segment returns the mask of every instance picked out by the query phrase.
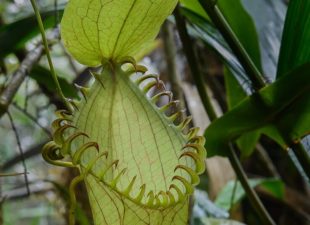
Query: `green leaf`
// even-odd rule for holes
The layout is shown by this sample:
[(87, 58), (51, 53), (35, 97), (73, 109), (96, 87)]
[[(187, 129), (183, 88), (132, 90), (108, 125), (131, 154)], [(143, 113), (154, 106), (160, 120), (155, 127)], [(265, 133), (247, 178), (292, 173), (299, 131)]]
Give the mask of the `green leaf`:
[(199, 0), (180, 0), (181, 4), (182, 2), (182, 7), (187, 9), (193, 12), (207, 20), (210, 21), (210, 19), (207, 14), (201, 6), (199, 2), (197, 1)]
[[(247, 97), (247, 95), (243, 88), (233, 75), (227, 68), (224, 72), (226, 87), (228, 108), (229, 110), (240, 103), (241, 101)], [(252, 131), (244, 134), (240, 136), (237, 140), (237, 144), (238, 146), (241, 150), (242, 154), (242, 158), (249, 157), (247, 156), (251, 155), (254, 150), (257, 143), (260, 137), (260, 132), (256, 131)]]
[(155, 0), (151, 1), (139, 0), (120, 0), (116, 1), (106, 0), (96, 0), (92, 1), (86, 0), (71, 0), (67, 5), (61, 25), (62, 38), (67, 49), (77, 60), (83, 64), (90, 66), (95, 66), (103, 64), (106, 60), (118, 61), (127, 56), (133, 56), (140, 51), (146, 45), (155, 38), (159, 31), (161, 25), (177, 4), (177, 0)]
[[(36, 36), (39, 32), (39, 28), (38, 28), (36, 19), (34, 15), (32, 15), (17, 21), (10, 24), (4, 25), (0, 27), (0, 59), (11, 53), (20, 49), (24, 48), (26, 42), (30, 40)], [(54, 9), (49, 11), (43, 11), (41, 14), (45, 28), (47, 29), (53, 27), (55, 24), (55, 13)], [(62, 17), (62, 11), (60, 8), (59, 13)]]
[[(229, 211), (231, 208), (233, 206), (242, 200), (246, 195), (246, 194), (239, 181), (236, 183), (234, 182), (237, 182), (233, 180), (228, 182), (218, 195), (215, 201), (215, 204), (219, 207)], [(269, 192), (270, 194), (279, 199), (283, 199), (284, 197), (284, 184), (281, 180), (271, 179), (251, 179), (250, 178), (249, 183), (252, 188), (259, 186)], [(236, 189), (235, 187), (236, 184)], [(230, 201), (233, 200), (232, 202)]]
[[(221, 0), (217, 3), (221, 11), (234, 32), (252, 59), (255, 64), (260, 70), (262, 69), (261, 62), (261, 58), (258, 37), (256, 30), (255, 25), (251, 17), (244, 8), (240, 1), (240, 0), (233, 1), (227, 0)], [(191, 0), (193, 1), (185, 0), (180, 1), (184, 7), (197, 15), (201, 17), (201, 19), (206, 20), (209, 22), (211, 21), (202, 8), (198, 0)], [(201, 23), (195, 25), (201, 25)]]
[(282, 38), (282, 41), (279, 59), (277, 75), (278, 78), (285, 75), (291, 70), (310, 61), (310, 11), (310, 0), (293, 0), (295, 1), (290, 1), (289, 5)]
[(280, 135), (288, 146), (295, 141), (300, 141), (301, 138), (309, 133), (310, 129), (309, 117), (310, 105), (310, 99), (307, 95), (310, 90), (310, 78), (309, 74), (310, 64), (306, 64), (291, 72), (290, 75), (285, 76), (273, 84), (248, 97), (230, 111), (210, 125), (205, 132), (206, 140), (205, 146), (211, 156), (216, 155), (221, 155), (226, 156), (228, 143), (235, 140), (243, 134), (247, 132), (271, 126), (274, 126), (283, 132)]

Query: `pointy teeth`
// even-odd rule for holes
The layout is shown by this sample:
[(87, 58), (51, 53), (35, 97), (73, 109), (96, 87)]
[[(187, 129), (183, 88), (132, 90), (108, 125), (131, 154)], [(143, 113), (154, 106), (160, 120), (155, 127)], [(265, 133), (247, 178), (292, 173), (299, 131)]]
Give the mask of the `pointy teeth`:
[(188, 117), (182, 122), (178, 125), (177, 124), (176, 128), (182, 131), (183, 130), (186, 128), (188, 124), (192, 121), (192, 117), (190, 116)]
[(82, 132), (79, 132), (72, 134), (70, 137), (65, 140), (63, 145), (62, 148), (62, 154), (64, 155), (68, 154), (71, 150), (71, 145), (73, 141), (77, 138), (81, 136), (83, 136), (87, 138), (89, 138), (89, 137), (86, 133)]
[(74, 165), (76, 165), (80, 163), (82, 155), (86, 152), (84, 151), (94, 148), (97, 152), (99, 151), (99, 147), (97, 143), (95, 142), (89, 142), (83, 145), (74, 153), (72, 161)]
[(202, 145), (193, 143), (190, 143), (186, 144), (183, 148), (183, 149), (187, 148), (191, 148), (195, 149), (200, 158), (204, 159), (205, 157), (206, 159), (206, 151)]
[(100, 83), (103, 88), (105, 88), (103, 83), (100, 77), (100, 74), (96, 73), (91, 71), (90, 73), (94, 78), (94, 79)]
[(121, 177), (123, 174), (124, 176), (124, 174), (127, 170), (127, 168), (124, 168), (112, 181), (110, 184), (111, 188), (115, 188), (117, 184), (117, 183)]
[(78, 108), (79, 104), (79, 101), (78, 101), (71, 99), (67, 98), (66, 100), (72, 105), (75, 110), (79, 111), (79, 106)]
[(148, 93), (151, 88), (155, 86), (158, 86), (159, 82), (158, 84), (158, 81), (152, 81), (150, 82), (143, 87), (142, 92), (146, 94), (147, 93)]
[(154, 206), (154, 204), (155, 196), (153, 191), (150, 191), (147, 195), (148, 199), (149, 198), (146, 204), (146, 205), (150, 207)]
[(98, 174), (98, 179), (102, 181), (104, 180), (104, 177), (108, 170), (114, 167), (112, 166), (115, 166), (115, 168), (118, 166), (119, 160), (114, 160), (113, 162), (104, 169)]
[(179, 111), (168, 117), (168, 119), (173, 122), (177, 119), (182, 117), (181, 116), (183, 115), (183, 112), (181, 111)]
[(177, 185), (173, 184), (171, 184), (169, 188), (170, 192), (173, 188), (176, 192), (178, 197), (178, 201), (180, 201), (184, 199), (185, 197), (185, 196), (181, 190)]
[(151, 98), (151, 102), (154, 104), (156, 104), (161, 97), (164, 96), (168, 96), (169, 100), (169, 102), (171, 102), (173, 97), (173, 96), (172, 92), (168, 91), (164, 91), (160, 93), (155, 95), (152, 97)]
[(183, 136), (188, 140), (190, 140), (196, 136), (199, 131), (199, 128), (195, 127), (194, 128), (190, 128), (189, 132), (185, 135)]
[(188, 141), (191, 143), (199, 144), (200, 145), (204, 146), (205, 142), (205, 138), (201, 136), (196, 136), (192, 138)]
[(172, 101), (165, 105), (160, 108), (159, 107), (159, 111), (163, 113), (168, 110), (173, 106), (177, 106), (180, 102), (179, 100), (174, 100), (176, 101)]
[(89, 88), (86, 88), (77, 84), (74, 84), (77, 89), (79, 90), (83, 97), (86, 102), (87, 102), (87, 96), (89, 92)]
[(62, 126), (57, 129), (53, 134), (53, 140), (54, 140), (56, 144), (61, 145), (64, 143), (64, 139), (63, 134), (64, 133), (66, 129), (72, 128), (76, 129), (76, 127), (72, 125), (68, 124), (66, 124)]
[[(64, 158), (63, 156), (56, 152), (60, 150), (60, 147), (57, 145), (56, 145), (54, 141), (51, 141), (46, 144), (45, 144), (43, 148), (43, 152), (47, 152), (48, 159), (47, 161), (51, 159), (52, 160), (60, 160)], [(45, 158), (45, 156), (43, 153), (43, 157)]]
[(136, 61), (133, 57), (129, 56), (125, 57), (123, 57), (120, 61), (120, 63), (121, 65), (129, 63), (127, 64), (131, 64), (136, 70), (137, 65)]
[(182, 153), (180, 157), (178, 158), (180, 159), (184, 157), (189, 157), (193, 159), (195, 161), (196, 169), (195, 169), (197, 174), (202, 174), (204, 172), (205, 168), (204, 160), (201, 158), (200, 157), (197, 153), (188, 151), (183, 153)]
[(140, 77), (134, 81), (137, 85), (139, 85), (144, 81), (148, 79), (152, 79), (151, 78), (155, 80), (158, 84), (159, 79), (158, 75), (154, 74), (147, 74), (149, 75), (145, 75)]
[(168, 192), (167, 190), (167, 195), (169, 199), (169, 202), (172, 206), (175, 202), (175, 198), (173, 194), (172, 194), (170, 190)]
[(72, 115), (69, 111), (65, 110), (59, 110), (55, 112), (56, 117), (59, 118), (67, 119), (69, 116), (73, 116)]
[(146, 184), (144, 184), (140, 187), (140, 191), (138, 195), (135, 199), (135, 201), (140, 202), (141, 202), (145, 194), (146, 188)]
[(55, 120), (52, 122), (52, 129), (55, 130), (56, 130), (61, 127), (63, 122), (72, 122), (72, 120), (64, 118), (59, 118)]
[[(170, 203), (169, 201), (169, 197), (167, 193), (163, 191), (160, 191), (158, 195), (157, 194), (157, 199), (158, 199), (161, 205), (165, 207), (166, 206)], [(162, 201), (160, 201), (159, 197), (163, 198), (162, 199)]]
[(132, 189), (136, 180), (137, 176), (134, 176), (130, 183), (123, 193), (124, 195), (129, 196)]
[(136, 67), (132, 69), (128, 69), (125, 71), (125, 75), (126, 73), (129, 77), (135, 74), (136, 73), (140, 73), (145, 74), (148, 70), (145, 66), (141, 65), (136, 65)]
[(186, 166), (182, 165), (178, 165), (175, 169), (175, 171), (173, 172), (175, 172), (179, 169), (181, 169), (185, 171), (190, 175), (191, 179), (191, 183), (192, 185), (196, 185), (199, 184), (200, 180), (199, 177), (196, 172), (192, 169)]
[(176, 180), (180, 181), (184, 186), (186, 190), (187, 195), (188, 194), (192, 194), (194, 190), (193, 186), (184, 178), (180, 176), (174, 176), (172, 179), (173, 181)]

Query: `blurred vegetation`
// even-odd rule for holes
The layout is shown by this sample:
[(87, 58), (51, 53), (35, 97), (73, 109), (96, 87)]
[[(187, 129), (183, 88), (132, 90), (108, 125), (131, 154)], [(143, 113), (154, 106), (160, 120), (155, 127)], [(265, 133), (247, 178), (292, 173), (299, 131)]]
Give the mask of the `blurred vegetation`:
[[(277, 1), (267, 0), (245, 1), (219, 0), (215, 7), (202, 0), (182, 0), (175, 12), (165, 23), (156, 43), (142, 54), (141, 63), (160, 74), (161, 78), (193, 116), (193, 124), (206, 130), (208, 156), (215, 156), (207, 159), (207, 171), (201, 178), (201, 183), (194, 195), (191, 220), (191, 225), (214, 224), (230, 224), (229, 219), (250, 225), (263, 224), (260, 213), (252, 202), (255, 192), (277, 225), (310, 224), (309, 169), (310, 140), (308, 135), (310, 130), (310, 2), (306, 0)], [(50, 124), (54, 117), (54, 110), (63, 108), (63, 104), (56, 93), (42, 45), (37, 23), (29, 0), (2, 0), (0, 4), (0, 189), (0, 225), (28, 225), (67, 224), (68, 186), (77, 171), (52, 167), (43, 161), (40, 152), (42, 145), (51, 138)], [(75, 61), (66, 53), (59, 37), (59, 24), (66, 1), (54, 0), (38, 0), (49, 42), (53, 61), (66, 97), (79, 98), (73, 84), (85, 85), (92, 80), (89, 71), (97, 68), (86, 68)], [(79, 202), (77, 223), (81, 225), (91, 224), (91, 214), (84, 185), (80, 185), (77, 193)], [(21, 175), (3, 176), (11, 173), (26, 173)], [(28, 67), (23, 70), (23, 62)]]

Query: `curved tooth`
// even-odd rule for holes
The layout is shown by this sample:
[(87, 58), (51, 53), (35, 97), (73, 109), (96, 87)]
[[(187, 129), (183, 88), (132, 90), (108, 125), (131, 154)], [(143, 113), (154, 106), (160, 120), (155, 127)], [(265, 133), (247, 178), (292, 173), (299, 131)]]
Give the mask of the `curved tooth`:
[(153, 204), (153, 207), (157, 207), (161, 206), (161, 202), (159, 198), (159, 195), (156, 195), (155, 198), (155, 200)]
[(125, 168), (121, 171), (120, 171), (118, 175), (112, 180), (110, 184), (111, 188), (116, 188), (116, 186), (118, 182), (122, 175), (124, 175), (124, 174), (127, 170), (127, 168)]
[(98, 174), (98, 179), (103, 181), (104, 179), (104, 175), (105, 177), (106, 172), (114, 166), (116, 167), (114, 168), (117, 168), (119, 161), (120, 160), (114, 160), (113, 162), (104, 169)]
[(65, 130), (70, 129), (68, 128), (72, 128), (76, 129), (76, 127), (70, 124), (66, 124), (62, 126), (56, 130), (53, 134), (53, 140), (54, 140), (56, 144), (61, 145), (64, 143), (64, 137), (63, 137)]
[(130, 69), (128, 69), (124, 72), (129, 76), (130, 76), (136, 73), (140, 73), (144, 74), (148, 71), (147, 67), (146, 67), (142, 65), (137, 65), (136, 68)]
[(178, 197), (178, 202), (184, 199), (185, 197), (185, 195), (184, 194), (178, 186), (174, 184), (171, 184), (169, 188), (170, 192), (173, 188), (176, 192)]
[[(60, 146), (56, 145), (54, 141), (51, 141), (49, 142), (43, 146), (43, 150), (42, 151), (45, 155), (46, 156), (50, 159), (48, 160), (60, 160), (64, 158), (64, 156), (60, 154), (59, 155), (60, 151)], [(57, 152), (58, 150), (59, 152)]]
[(196, 150), (197, 154), (203, 159), (205, 159), (207, 155), (204, 146), (203, 146), (199, 144), (193, 143), (189, 143), (187, 144), (182, 148), (184, 149), (188, 148), (192, 148)]
[(193, 193), (194, 189), (190, 182), (188, 181), (184, 178), (180, 176), (175, 176), (171, 179), (173, 180), (177, 180), (181, 182), (184, 186), (186, 190), (186, 193), (191, 194)]
[(64, 157), (56, 152), (61, 149), (60, 148), (60, 147), (55, 144), (55, 142), (51, 141), (44, 145), (44, 146), (42, 150), (42, 156), (46, 162), (47, 162), (53, 165), (64, 167), (75, 167), (71, 162), (67, 162), (61, 161)]
[(155, 196), (153, 191), (150, 191), (147, 195), (148, 199), (149, 198), (146, 204), (146, 205), (151, 207), (155, 205), (154, 204)]
[(164, 96), (168, 96), (169, 98), (169, 102), (171, 102), (173, 98), (173, 96), (172, 92), (168, 91), (164, 91), (160, 93), (155, 95), (152, 97), (151, 96), (151, 101), (154, 105), (160, 98), (160, 97)]
[(79, 102), (79, 101), (68, 98), (65, 99), (72, 105), (75, 110), (79, 111), (79, 107), (78, 107), (80, 103)]
[(95, 148), (96, 151), (99, 152), (99, 148), (98, 143), (94, 142), (89, 142), (84, 144), (77, 150), (76, 151), (73, 156), (72, 162), (76, 165), (80, 163), (82, 155), (86, 152), (84, 151), (91, 149), (92, 147)]
[(145, 194), (146, 188), (146, 184), (144, 184), (140, 187), (140, 191), (138, 195), (135, 199), (136, 201), (140, 203), (142, 200)]
[(177, 126), (176, 125), (177, 129), (181, 130), (181, 131), (185, 129), (190, 122), (192, 121), (192, 117), (190, 116), (187, 117), (187, 118), (178, 125)]
[(201, 174), (205, 171), (205, 167), (204, 160), (201, 158), (200, 157), (197, 153), (189, 151), (182, 153), (180, 157), (178, 158), (180, 159), (187, 156), (188, 157), (192, 158), (195, 161), (196, 169), (195, 169), (197, 174)]
[(87, 138), (89, 138), (89, 137), (86, 133), (82, 132), (79, 132), (72, 134), (70, 137), (65, 140), (63, 145), (62, 148), (62, 154), (64, 155), (68, 154), (71, 150), (71, 145), (73, 141), (77, 138), (81, 136), (83, 136)]
[(196, 172), (192, 169), (184, 165), (177, 165), (174, 171), (175, 172), (179, 169), (181, 169), (185, 171), (190, 175), (191, 179), (191, 184), (195, 185), (199, 184), (200, 180), (200, 179)]
[(183, 111), (179, 111), (175, 113), (168, 117), (168, 119), (172, 122), (173, 122), (179, 118), (181, 118), (184, 112), (185, 111), (181, 112)]
[(76, 84), (74, 84), (76, 88), (80, 91), (85, 101), (87, 102), (87, 96), (89, 92), (89, 88), (84, 87), (79, 85), (75, 83)]
[(162, 202), (160, 202), (163, 207), (164, 205), (164, 207), (168, 205), (170, 202), (169, 201), (169, 197), (167, 193), (163, 191), (160, 191), (158, 195), (158, 197), (161, 196), (162, 198)]
[(94, 78), (95, 80), (99, 82), (102, 87), (105, 88), (100, 76), (101, 75), (95, 72), (90, 71), (90, 73)]
[(154, 74), (147, 74), (149, 75), (144, 75), (138, 78), (134, 81), (137, 85), (139, 85), (144, 81), (148, 79), (149, 79), (153, 78), (158, 84), (159, 79), (158, 75)]
[(169, 202), (171, 205), (175, 203), (175, 198), (173, 194), (172, 195), (171, 191), (167, 191), (167, 194), (169, 198)]
[(62, 122), (67, 122), (71, 123), (72, 121), (72, 120), (65, 118), (59, 118), (55, 120), (52, 122), (52, 128), (53, 130), (57, 130), (58, 128), (62, 126)]
[(87, 175), (92, 169), (97, 162), (102, 156), (106, 155), (106, 152), (104, 152), (100, 154), (94, 158), (88, 163), (86, 168), (85, 171), (85, 175)]
[(199, 128), (197, 127), (192, 127), (194, 128), (190, 128), (187, 134), (183, 136), (187, 139), (188, 140), (189, 140), (196, 136), (199, 131)]
[(121, 65), (128, 64), (130, 64), (136, 69), (137, 64), (135, 59), (133, 57), (129, 56), (121, 58), (119, 62), (120, 62)]
[(72, 115), (69, 111), (65, 110), (57, 110), (55, 113), (56, 117), (59, 118), (68, 118), (69, 116), (73, 116)]
[(123, 191), (123, 194), (127, 196), (130, 196), (130, 193), (133, 187), (136, 180), (137, 176), (134, 176), (127, 188)]
[(148, 93), (151, 88), (157, 86), (158, 86), (159, 82), (158, 84), (158, 81), (151, 81), (145, 85), (142, 90), (142, 92), (146, 94), (147, 93)]
[(202, 136), (196, 136), (192, 138), (189, 140), (189, 143), (193, 143), (204, 146), (205, 142), (205, 138)]
[(178, 100), (174, 100), (176, 101), (172, 101), (165, 105), (160, 108), (159, 107), (159, 111), (163, 113), (164, 112), (168, 110), (173, 106), (177, 107), (176, 106), (181, 102)]

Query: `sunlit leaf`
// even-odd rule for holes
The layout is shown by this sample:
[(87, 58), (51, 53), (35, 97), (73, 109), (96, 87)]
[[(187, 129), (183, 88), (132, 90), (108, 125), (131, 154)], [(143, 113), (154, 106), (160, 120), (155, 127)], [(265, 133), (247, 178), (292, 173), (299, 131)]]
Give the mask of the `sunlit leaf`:
[(106, 60), (120, 60), (122, 57), (133, 56), (140, 51), (147, 44), (155, 38), (159, 31), (161, 25), (167, 17), (173, 10), (178, 0), (157, 0), (153, 1), (137, 0), (120, 0), (116, 1), (106, 0), (96, 0), (92, 1), (86, 0), (71, 0), (66, 8), (61, 26), (62, 36), (65, 45), (68, 50), (77, 60), (83, 64), (91, 66), (101, 65)]
[[(306, 64), (291, 72), (291, 74), (280, 79), (275, 83), (248, 97), (230, 111), (210, 125), (205, 132), (206, 140), (206, 147), (209, 151), (209, 155), (226, 155), (228, 143), (235, 140), (243, 134), (247, 132), (263, 128), (264, 129), (275, 127), (278, 129), (273, 129), (273, 133), (279, 129), (283, 132), (276, 135), (277, 138), (271, 137), (278, 141), (278, 136), (280, 135), (286, 143), (285, 148), (294, 141), (300, 141), (301, 138), (309, 133), (310, 129), (309, 117), (310, 103), (310, 99), (307, 95), (310, 90), (310, 78), (309, 74), (310, 64)], [(299, 115), (297, 119), (295, 115)]]
[(279, 60), (278, 67), (277, 76), (278, 78), (285, 75), (291, 70), (297, 67), (310, 61), (310, 11), (310, 1), (306, 0), (295, 0), (290, 2), (288, 9), (283, 35)]

